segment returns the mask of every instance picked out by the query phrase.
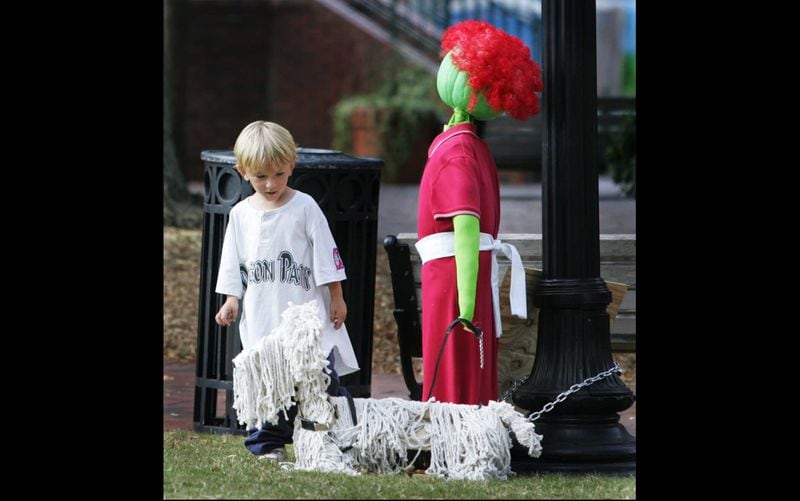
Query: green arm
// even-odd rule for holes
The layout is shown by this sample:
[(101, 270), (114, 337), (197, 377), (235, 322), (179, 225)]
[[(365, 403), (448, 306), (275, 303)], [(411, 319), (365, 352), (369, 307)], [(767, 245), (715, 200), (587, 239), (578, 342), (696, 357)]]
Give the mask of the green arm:
[(457, 285), (460, 317), (472, 321), (475, 308), (476, 292), (479, 264), (479, 219), (471, 215), (458, 215), (453, 218), (454, 232), (454, 243), (457, 278)]

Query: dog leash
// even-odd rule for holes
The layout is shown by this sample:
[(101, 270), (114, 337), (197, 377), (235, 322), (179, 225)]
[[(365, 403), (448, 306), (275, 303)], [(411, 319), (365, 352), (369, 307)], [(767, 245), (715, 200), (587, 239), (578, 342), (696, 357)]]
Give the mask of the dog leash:
[(430, 389), (428, 393), (429, 398), (433, 391), (435, 384), (441, 359), (445, 345), (450, 334), (457, 325), (460, 324), (464, 325), (467, 331), (472, 333), (478, 339), (480, 352), (480, 368), (484, 369), (484, 355), (483, 332), (480, 328), (474, 325), (471, 321), (459, 317), (451, 322), (447, 329), (438, 354), (431, 382)]

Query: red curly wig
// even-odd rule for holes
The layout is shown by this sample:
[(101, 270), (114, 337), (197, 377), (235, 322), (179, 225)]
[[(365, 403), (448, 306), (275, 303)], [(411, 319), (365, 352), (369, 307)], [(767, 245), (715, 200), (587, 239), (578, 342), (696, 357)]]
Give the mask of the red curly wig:
[(468, 84), (475, 90), (470, 99), (468, 110), (472, 110), (477, 102), (477, 92), (481, 93), (492, 108), (504, 111), (516, 119), (522, 120), (539, 112), (539, 98), (536, 92), (543, 92), (540, 65), (531, 59), (530, 51), (520, 39), (484, 21), (467, 20), (456, 24), (444, 31), (442, 39), (442, 57), (452, 50), (452, 57), (456, 66), (469, 75)]

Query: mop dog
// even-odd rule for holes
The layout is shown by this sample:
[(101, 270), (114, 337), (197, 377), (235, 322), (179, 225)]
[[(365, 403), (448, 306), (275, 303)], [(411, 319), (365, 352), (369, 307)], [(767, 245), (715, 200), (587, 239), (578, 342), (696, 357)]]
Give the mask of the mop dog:
[(257, 428), (264, 422), (277, 423), (279, 412), (285, 412), (293, 405), (299, 406), (293, 434), (296, 463), (285, 467), (306, 471), (337, 472), (354, 475), (365, 472), (386, 473), (408, 472), (415, 460), (408, 461), (409, 451), (430, 450), (430, 465), (424, 473), (437, 477), (475, 480), (504, 479), (513, 474), (510, 467), (511, 431), (532, 457), (540, 457), (542, 436), (535, 433), (534, 425), (508, 403), (491, 401), (486, 406), (444, 403), (435, 401), (421, 402), (392, 398), (385, 399), (332, 397), (325, 392), (330, 380), (327, 359), (320, 342), (321, 323), (316, 300), (300, 305), (291, 305), (283, 312), (280, 325), (254, 347), (244, 350), (234, 358), (234, 403), (239, 422)]

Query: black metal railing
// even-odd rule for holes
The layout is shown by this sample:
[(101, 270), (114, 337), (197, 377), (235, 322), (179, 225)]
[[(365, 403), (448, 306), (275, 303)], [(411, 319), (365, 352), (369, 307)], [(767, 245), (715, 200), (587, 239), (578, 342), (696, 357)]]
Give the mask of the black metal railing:
[(484, 20), (522, 39), (531, 50), (533, 59), (541, 61), (540, 47), (541, 27), (541, 2), (537, 0), (498, 1), (494, 0), (349, 0), (349, 3), (360, 11), (381, 22), (396, 36), (402, 37), (430, 54), (438, 56), (439, 46), (442, 31), (449, 26), (458, 22), (469, 19)]

